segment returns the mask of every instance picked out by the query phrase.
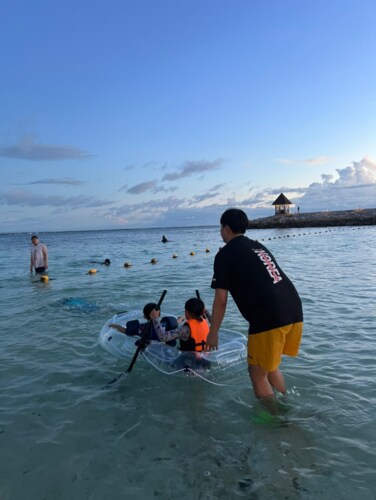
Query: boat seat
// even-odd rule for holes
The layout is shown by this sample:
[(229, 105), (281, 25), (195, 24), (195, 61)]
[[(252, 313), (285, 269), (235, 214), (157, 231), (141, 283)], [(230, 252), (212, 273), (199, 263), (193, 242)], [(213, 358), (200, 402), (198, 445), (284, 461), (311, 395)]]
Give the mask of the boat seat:
[(139, 335), (140, 328), (140, 324), (139, 320), (135, 319), (137, 320), (131, 320), (126, 323), (126, 335), (132, 336)]

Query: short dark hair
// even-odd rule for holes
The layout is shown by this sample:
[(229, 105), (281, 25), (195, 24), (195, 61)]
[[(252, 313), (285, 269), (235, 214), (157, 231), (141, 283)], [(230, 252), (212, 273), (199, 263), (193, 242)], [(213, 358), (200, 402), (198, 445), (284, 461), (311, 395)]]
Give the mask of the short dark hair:
[(222, 226), (228, 225), (233, 233), (240, 233), (244, 234), (248, 227), (248, 217), (242, 209), (232, 208), (225, 211), (222, 215), (220, 221)]
[(150, 320), (150, 314), (152, 310), (156, 309), (157, 305), (156, 303), (148, 303), (144, 306), (143, 311), (144, 317), (148, 320)]
[(36, 235), (32, 235), (34, 236), (31, 236), (31, 240), (35, 239), (39, 239), (40, 238)]
[(203, 316), (205, 308), (204, 302), (200, 299), (194, 297), (189, 299), (188, 299), (185, 304), (185, 310), (191, 314), (194, 318), (199, 319)]

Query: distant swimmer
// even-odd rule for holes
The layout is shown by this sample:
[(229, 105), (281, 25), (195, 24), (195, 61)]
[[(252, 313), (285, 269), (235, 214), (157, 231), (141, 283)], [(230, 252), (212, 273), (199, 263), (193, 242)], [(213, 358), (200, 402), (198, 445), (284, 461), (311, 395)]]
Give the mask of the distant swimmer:
[(164, 243), (168, 242), (169, 240), (165, 237), (167, 236), (163, 235), (162, 238), (161, 242)]
[(31, 250), (30, 265), (30, 274), (34, 270), (36, 274), (44, 273), (48, 268), (48, 253), (46, 245), (39, 242), (38, 236), (34, 235), (30, 238), (33, 246)]
[(110, 259), (106, 258), (103, 262), (95, 261), (91, 261), (89, 262), (93, 263), (109, 266), (111, 263)]

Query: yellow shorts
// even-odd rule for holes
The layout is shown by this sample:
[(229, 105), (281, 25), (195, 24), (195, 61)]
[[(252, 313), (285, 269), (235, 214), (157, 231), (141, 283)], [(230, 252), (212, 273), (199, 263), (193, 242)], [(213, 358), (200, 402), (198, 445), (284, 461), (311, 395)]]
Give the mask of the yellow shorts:
[(248, 336), (248, 365), (257, 365), (269, 372), (277, 369), (281, 361), (282, 354), (291, 356), (295, 356), (298, 354), (303, 328), (303, 322), (299, 322), (256, 334), (252, 334)]

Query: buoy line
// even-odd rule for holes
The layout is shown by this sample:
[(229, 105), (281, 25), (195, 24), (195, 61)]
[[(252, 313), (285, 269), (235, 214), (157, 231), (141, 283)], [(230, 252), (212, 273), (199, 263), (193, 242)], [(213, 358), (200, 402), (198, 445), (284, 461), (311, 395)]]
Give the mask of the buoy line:
[(332, 229), (328, 229), (321, 231), (312, 231), (294, 234), (288, 234), (280, 236), (275, 236), (266, 238), (262, 238), (258, 240), (256, 238), (256, 241), (270, 241), (278, 239), (289, 238), (294, 237), (307, 236), (320, 235), (324, 233), (334, 232), (346, 230), (346, 229), (351, 230), (358, 230), (363, 229), (370, 226), (339, 226)]

